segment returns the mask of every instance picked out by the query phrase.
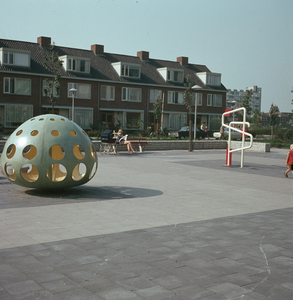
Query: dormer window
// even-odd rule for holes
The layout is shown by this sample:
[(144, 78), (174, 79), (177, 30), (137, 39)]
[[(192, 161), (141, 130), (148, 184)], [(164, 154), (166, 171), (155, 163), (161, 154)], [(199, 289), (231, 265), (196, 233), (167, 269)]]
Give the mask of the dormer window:
[(221, 86), (221, 74), (219, 73), (212, 73), (206, 72), (202, 72), (200, 73), (196, 73), (197, 76), (202, 80), (205, 85), (220, 86)]
[(166, 81), (180, 82), (183, 83), (184, 79), (184, 71), (182, 70), (167, 68), (159, 68), (158, 71), (162, 76), (165, 80)]
[(70, 71), (86, 73), (90, 73), (90, 59), (88, 58), (74, 57), (65, 55), (65, 56), (60, 57), (60, 60), (63, 61), (63, 65), (66, 71)]
[(117, 63), (112, 63), (112, 65), (120, 77), (127, 77), (136, 78), (140, 78), (141, 72), (141, 67), (139, 64), (125, 63), (119, 62), (115, 62)]
[(7, 48), (0, 48), (0, 60), (2, 64), (3, 65), (7, 65), (25, 67), (30, 67), (30, 51), (19, 50)]

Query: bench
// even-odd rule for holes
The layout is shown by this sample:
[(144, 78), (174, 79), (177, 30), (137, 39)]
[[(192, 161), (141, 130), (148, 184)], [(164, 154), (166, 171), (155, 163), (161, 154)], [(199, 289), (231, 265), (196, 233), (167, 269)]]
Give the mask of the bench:
[(134, 149), (138, 149), (138, 151), (142, 153), (143, 152), (143, 148), (148, 145), (149, 145), (146, 138), (131, 138), (127, 137), (127, 140), (130, 141)]
[[(100, 148), (100, 153), (103, 154), (117, 154), (118, 150), (123, 148), (127, 146), (125, 145), (120, 145), (116, 139), (112, 139), (105, 143), (101, 143)], [(142, 153), (145, 146), (149, 145), (146, 138), (131, 138), (127, 137), (127, 140), (130, 141), (134, 149), (139, 152)]]
[[(127, 137), (127, 141), (130, 141), (132, 145), (136, 152), (137, 151), (141, 153), (143, 152), (143, 148), (148, 145), (149, 145), (146, 138), (139, 138), (141, 137), (133, 138)], [(126, 145), (118, 145), (118, 148), (126, 147)]]

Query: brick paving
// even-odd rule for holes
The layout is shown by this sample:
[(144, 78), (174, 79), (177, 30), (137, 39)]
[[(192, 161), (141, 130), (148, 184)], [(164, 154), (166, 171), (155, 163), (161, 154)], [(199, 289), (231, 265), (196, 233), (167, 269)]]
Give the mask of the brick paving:
[(190, 153), (183, 151), (149, 152), (130, 156), (123, 154), (116, 156), (99, 156), (99, 170), (94, 179), (86, 185), (58, 193), (38, 191), (12, 185), (0, 175), (0, 299), (102, 299), (106, 300), (141, 299), (161, 300), (170, 299), (232, 300), (293, 299), (293, 248), (292, 231), (293, 225), (292, 178), (284, 178), (286, 150), (273, 150), (269, 153), (250, 153), (245, 155), (245, 167), (241, 169), (238, 154), (233, 155), (232, 168), (225, 167), (225, 151), (197, 151)]

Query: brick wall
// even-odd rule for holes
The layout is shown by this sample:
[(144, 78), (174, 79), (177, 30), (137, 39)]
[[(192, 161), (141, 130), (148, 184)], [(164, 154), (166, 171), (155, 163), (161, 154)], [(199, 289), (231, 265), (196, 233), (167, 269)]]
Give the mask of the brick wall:
[[(148, 143), (151, 144), (145, 147), (145, 151), (173, 150), (189, 150), (189, 141), (155, 141), (149, 140)], [(193, 142), (193, 150), (216, 149), (227, 149), (227, 141), (204, 140), (202, 141), (197, 141)], [(254, 143), (252, 148), (244, 151), (266, 152), (270, 152), (270, 144), (266, 143)], [(240, 148), (242, 142), (236, 142), (232, 141), (231, 144), (232, 149)], [(96, 151), (99, 151), (100, 141), (92, 141), (95, 147)], [(2, 153), (3, 148), (5, 144), (5, 141), (0, 141), (0, 153)], [(124, 146), (117, 150), (126, 150), (126, 147)], [(246, 141), (245, 146), (250, 145)]]

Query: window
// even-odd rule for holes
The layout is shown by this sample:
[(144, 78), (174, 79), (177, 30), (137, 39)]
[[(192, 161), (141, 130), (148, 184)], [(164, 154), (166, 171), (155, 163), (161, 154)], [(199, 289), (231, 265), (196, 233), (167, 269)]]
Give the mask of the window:
[(181, 70), (166, 68), (159, 68), (158, 71), (166, 81), (182, 82), (183, 84), (184, 78), (184, 72), (185, 71)]
[(171, 113), (169, 116), (169, 127), (173, 130), (178, 130), (183, 126), (186, 124), (186, 119), (187, 121), (186, 114), (179, 114)]
[(70, 89), (74, 88), (78, 90), (77, 91), (75, 95), (76, 98), (83, 99), (91, 99), (91, 84), (72, 83), (68, 83), (68, 97), (71, 98), (72, 96), (72, 92), (70, 92)]
[(30, 52), (28, 51), (17, 50), (11, 49), (0, 48), (0, 60), (2, 63), (2, 64), (18, 66), (25, 67), (30, 67)]
[[(47, 83), (44, 79), (43, 81), (43, 97), (46, 97), (44, 90), (45, 89), (47, 88)], [(56, 88), (54, 83), (54, 85), (53, 96), (56, 97), (57, 97), (57, 93)], [(49, 97), (51, 93), (52, 92), (48, 90), (48, 94), (47, 97)], [(59, 98), (60, 96), (60, 92), (58, 96)]]
[(33, 106), (27, 105), (29, 106), (15, 105), (8, 105), (6, 106), (5, 107), (5, 127), (17, 127), (21, 125), (24, 122), (33, 117)]
[[(86, 129), (90, 129), (92, 124), (93, 124), (93, 109), (90, 108), (86, 109), (75, 108), (74, 111), (74, 122), (78, 124), (81, 128)], [(72, 110), (70, 110), (70, 118), (72, 118)]]
[(88, 61), (71, 58), (68, 58), (68, 69), (66, 70), (89, 73), (90, 71), (90, 62)]
[(212, 106), (212, 94), (208, 94), (207, 97), (207, 106)]
[(202, 93), (197, 93), (197, 106), (202, 106)]
[(154, 103), (156, 99), (160, 98), (161, 100), (162, 98), (162, 90), (152, 89), (150, 89), (150, 103)]
[(121, 70), (121, 76), (131, 77), (140, 78), (140, 67), (138, 66), (122, 65)]
[(222, 107), (222, 95), (215, 94), (214, 96), (213, 94), (213, 106), (218, 107)]
[(216, 74), (208, 74), (207, 77), (207, 83), (205, 84), (209, 85), (220, 86), (221, 84), (221, 77)]
[(184, 93), (182, 92), (169, 91), (168, 94), (168, 103), (171, 104), (184, 104), (184, 98), (183, 100)]
[(129, 88), (123, 87), (122, 90), (122, 101), (139, 102), (141, 102), (141, 95), (142, 93), (140, 88)]
[(66, 71), (72, 71), (86, 73), (90, 73), (90, 59), (85, 58), (73, 57), (71, 57), (66, 55), (59, 58), (61, 59), (59, 60), (63, 61), (63, 65)]
[(197, 73), (197, 76), (202, 80), (204, 84), (208, 85), (219, 86), (221, 85), (221, 74), (219, 73), (199, 72), (201, 73)]
[(207, 106), (222, 107), (222, 95), (215, 94), (211, 95), (213, 94), (208, 94), (207, 101)]
[(183, 71), (169, 70), (167, 72), (167, 79), (168, 81), (183, 82)]
[(101, 85), (101, 100), (114, 101), (115, 99), (115, 88), (116, 87), (112, 86)]
[(115, 62), (117, 63), (112, 63), (113, 68), (114, 68), (119, 76), (135, 78), (140, 78), (141, 74), (141, 66), (138, 64), (129, 63)]
[(9, 64), (13, 65), (14, 63), (14, 53), (12, 52), (4, 52), (4, 64)]
[(127, 128), (140, 129), (142, 124), (141, 118), (141, 114), (140, 113), (132, 112), (127, 112), (126, 115)]
[(4, 77), (4, 93), (10, 94), (27, 95), (31, 95), (31, 81), (30, 79), (18, 78), (10, 78), (6, 77), (5, 79)]
[(200, 93), (192, 93), (192, 98), (193, 100), (192, 104), (194, 107), (195, 103), (195, 99), (197, 96), (197, 106), (202, 106), (202, 94)]

